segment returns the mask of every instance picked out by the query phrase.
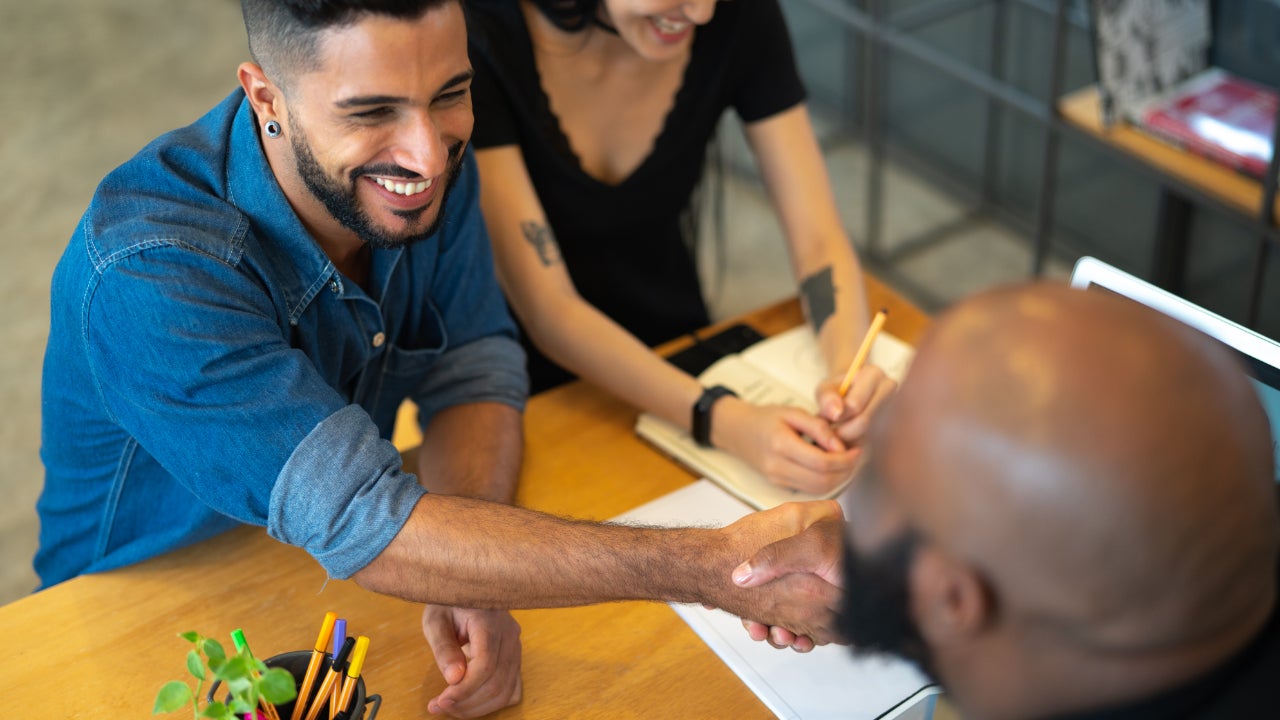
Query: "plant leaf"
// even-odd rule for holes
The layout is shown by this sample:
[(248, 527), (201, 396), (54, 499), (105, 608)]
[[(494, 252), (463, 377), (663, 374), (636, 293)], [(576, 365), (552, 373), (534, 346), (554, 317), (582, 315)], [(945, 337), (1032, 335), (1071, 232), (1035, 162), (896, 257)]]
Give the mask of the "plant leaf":
[(246, 657), (232, 657), (220, 666), (215, 672), (218, 677), (228, 682), (243, 678), (248, 678), (253, 667), (252, 663)]
[(194, 644), (198, 642), (200, 638), (199, 634), (194, 631), (186, 631), (188, 632), (180, 633), (180, 637)]
[(237, 697), (243, 700), (252, 707), (256, 707), (259, 703), (260, 695), (257, 683), (250, 679), (247, 686), (243, 692), (238, 693)]
[(233, 717), (228, 707), (223, 703), (219, 701), (215, 701), (211, 703), (201, 712), (200, 717), (219, 719)]
[(232, 698), (239, 699), (248, 699), (252, 690), (252, 681), (248, 678), (240, 678), (227, 682), (228, 690)]
[(230, 706), (230, 710), (234, 713), (243, 714), (253, 713), (257, 703), (250, 703), (244, 700), (238, 698), (234, 698)]
[(215, 663), (220, 664), (226, 660), (226, 654), (221, 644), (211, 638), (207, 638), (203, 640), (202, 648), (206, 656), (209, 660), (210, 667), (214, 667)]
[(193, 694), (191, 688), (183, 682), (177, 681), (170, 681), (161, 688), (157, 695), (153, 709), (153, 714), (168, 713), (179, 709), (192, 699)]
[(298, 693), (293, 675), (282, 668), (269, 668), (262, 676), (259, 683), (259, 688), (263, 697), (272, 704), (282, 704), (294, 699)]
[(200, 680), (204, 680), (206, 676), (203, 662), (199, 653), (194, 649), (188, 652), (186, 662), (188, 671), (195, 677)]

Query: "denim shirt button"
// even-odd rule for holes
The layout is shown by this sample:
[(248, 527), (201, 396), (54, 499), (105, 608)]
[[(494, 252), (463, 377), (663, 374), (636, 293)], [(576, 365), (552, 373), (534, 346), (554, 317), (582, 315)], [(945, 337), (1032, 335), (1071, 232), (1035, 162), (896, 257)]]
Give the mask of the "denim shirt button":
[(338, 282), (335, 278), (329, 282), (329, 288), (332, 292), (336, 294), (340, 292), (340, 287)]
[(372, 338), (372, 345), (374, 348), (378, 348), (382, 347), (385, 342), (385, 334), (382, 332), (377, 332)]

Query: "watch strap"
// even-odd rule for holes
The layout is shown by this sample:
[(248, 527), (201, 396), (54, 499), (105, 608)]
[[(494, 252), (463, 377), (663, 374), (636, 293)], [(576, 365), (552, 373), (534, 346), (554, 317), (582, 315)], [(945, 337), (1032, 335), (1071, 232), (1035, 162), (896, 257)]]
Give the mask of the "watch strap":
[(697, 444), (704, 447), (711, 447), (711, 410), (716, 401), (726, 396), (738, 397), (734, 391), (722, 385), (716, 385), (704, 389), (701, 395), (692, 407), (691, 434)]

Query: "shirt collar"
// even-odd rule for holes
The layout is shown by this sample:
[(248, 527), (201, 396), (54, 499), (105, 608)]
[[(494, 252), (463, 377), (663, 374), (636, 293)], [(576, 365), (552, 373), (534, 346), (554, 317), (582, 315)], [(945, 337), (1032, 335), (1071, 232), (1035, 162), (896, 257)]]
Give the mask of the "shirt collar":
[(240, 106), (231, 125), (226, 171), (229, 199), (250, 221), (253, 232), (276, 271), (280, 286), (288, 301), (291, 324), (295, 324), (309, 303), (338, 274), (334, 265), (306, 230), (288, 202), (273, 173), (262, 149), (254, 114), (241, 89), (232, 94), (240, 96)]

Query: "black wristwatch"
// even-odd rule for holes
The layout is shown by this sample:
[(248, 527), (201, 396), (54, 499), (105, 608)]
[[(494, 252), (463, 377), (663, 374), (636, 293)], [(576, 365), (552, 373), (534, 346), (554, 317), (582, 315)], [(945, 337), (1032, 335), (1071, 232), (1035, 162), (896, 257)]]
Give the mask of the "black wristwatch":
[(735, 392), (723, 385), (717, 385), (705, 389), (693, 406), (692, 410), (691, 433), (694, 440), (701, 446), (711, 447), (711, 410), (716, 401), (726, 396), (738, 397)]

